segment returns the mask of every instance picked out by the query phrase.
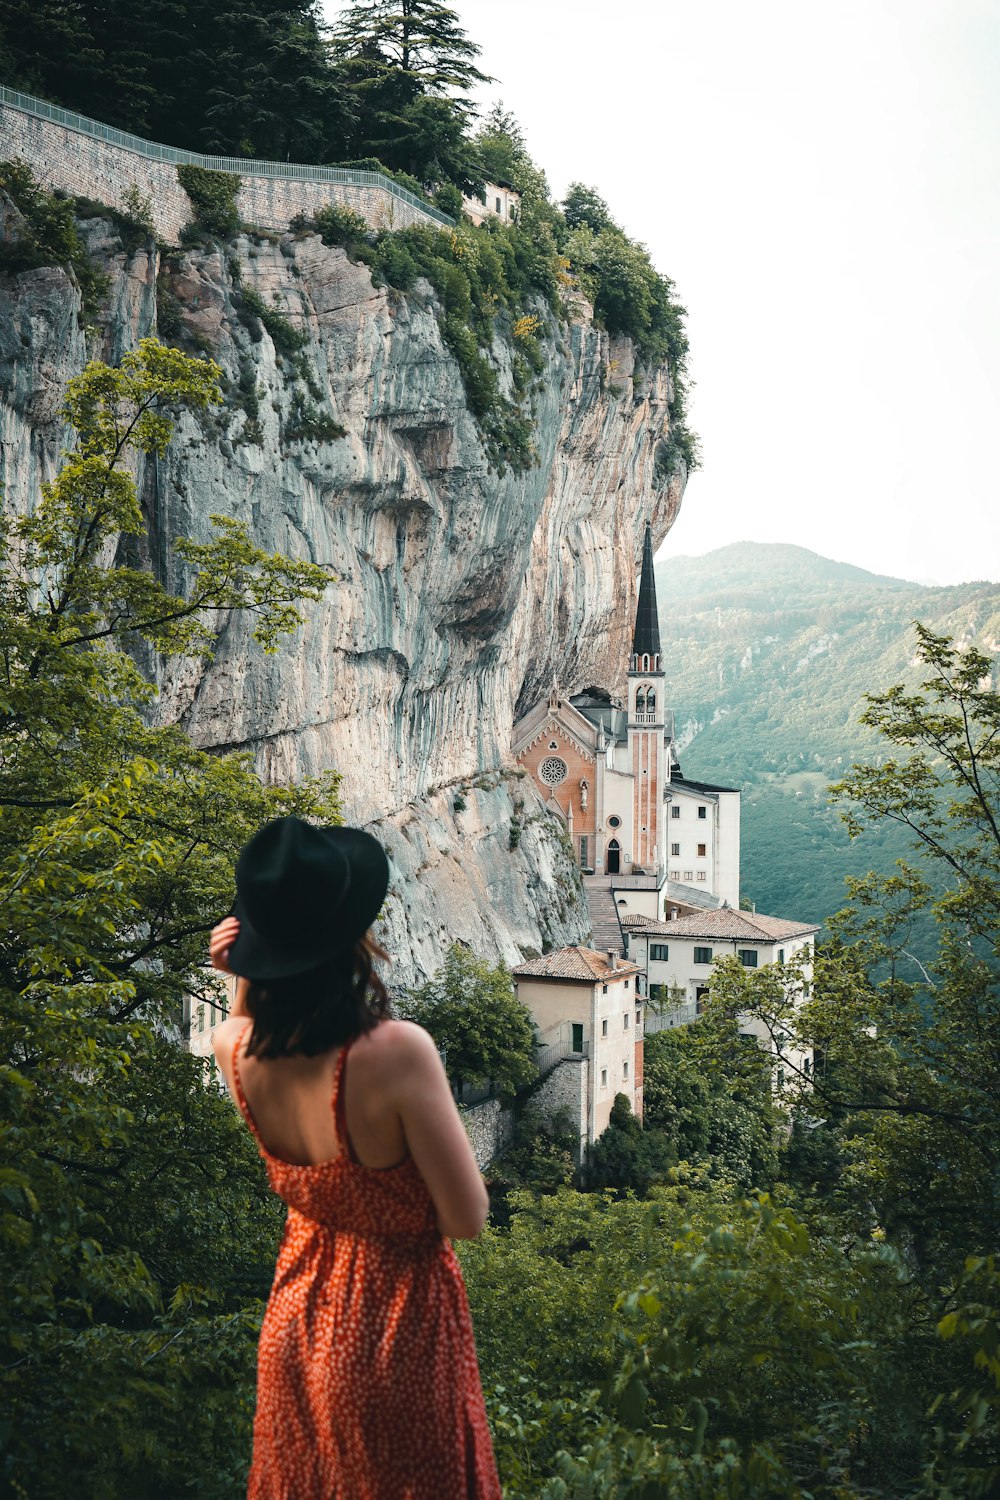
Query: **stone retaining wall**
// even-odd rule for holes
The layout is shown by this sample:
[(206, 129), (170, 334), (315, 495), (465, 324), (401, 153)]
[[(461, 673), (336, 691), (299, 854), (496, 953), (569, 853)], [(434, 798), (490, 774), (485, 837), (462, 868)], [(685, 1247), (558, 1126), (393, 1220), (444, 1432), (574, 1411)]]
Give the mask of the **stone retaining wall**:
[(558, 1063), (534, 1094), (533, 1101), (540, 1111), (550, 1118), (563, 1113), (568, 1119), (570, 1127), (577, 1136), (578, 1144), (574, 1154), (577, 1165), (581, 1162), (589, 1136), (588, 1121), (588, 1096), (589, 1062), (585, 1057), (569, 1057)]
[[(169, 245), (179, 244), (181, 228), (195, 217), (192, 204), (178, 181), (176, 162), (151, 158), (127, 147), (4, 102), (0, 104), (0, 159), (22, 158), (29, 164), (37, 180), (50, 189), (92, 199), (124, 211), (126, 194), (132, 189), (151, 201), (157, 238)], [(299, 213), (311, 217), (318, 209), (332, 202), (342, 203), (362, 215), (374, 229), (401, 228), (420, 223), (442, 227), (433, 215), (395, 195), (389, 188), (370, 184), (340, 183), (253, 173), (253, 161), (238, 162), (241, 185), (237, 200), (238, 213), (248, 226), (270, 231), (284, 231)]]
[(512, 1139), (514, 1128), (514, 1114), (512, 1109), (503, 1107), (500, 1100), (493, 1098), (462, 1111), (462, 1119), (471, 1142), (478, 1166), (482, 1170), (497, 1156)]

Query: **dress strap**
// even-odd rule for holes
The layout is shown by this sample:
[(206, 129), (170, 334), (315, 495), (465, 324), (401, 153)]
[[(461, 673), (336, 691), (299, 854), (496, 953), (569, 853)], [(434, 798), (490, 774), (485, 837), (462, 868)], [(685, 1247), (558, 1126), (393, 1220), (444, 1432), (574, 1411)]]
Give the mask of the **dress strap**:
[(338, 1143), (344, 1156), (353, 1163), (357, 1162), (350, 1139), (347, 1127), (344, 1100), (344, 1082), (346, 1071), (346, 1065), (352, 1039), (348, 1039), (342, 1045), (335, 1072), (333, 1094), (331, 1102)]
[(253, 1022), (249, 1022), (243, 1028), (235, 1040), (232, 1057), (232, 1067), (235, 1092), (238, 1106), (254, 1138), (262, 1152), (265, 1148), (247, 1101), (244, 1090), (240, 1073), (239, 1054), (245, 1038)]

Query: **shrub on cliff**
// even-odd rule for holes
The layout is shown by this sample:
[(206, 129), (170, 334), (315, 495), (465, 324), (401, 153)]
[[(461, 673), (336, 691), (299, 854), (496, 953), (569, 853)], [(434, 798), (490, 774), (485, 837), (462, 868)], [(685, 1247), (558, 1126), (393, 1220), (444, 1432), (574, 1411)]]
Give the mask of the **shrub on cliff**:
[(177, 177), (194, 208), (194, 220), (181, 231), (182, 244), (198, 243), (207, 238), (228, 239), (238, 232), (240, 223), (236, 200), (240, 187), (240, 178), (230, 173), (211, 170), (191, 164), (182, 164), (177, 167)]
[(80, 287), (84, 314), (92, 316), (108, 287), (108, 278), (94, 267), (77, 227), (72, 200), (52, 195), (37, 183), (27, 163), (18, 160), (0, 162), (0, 189), (17, 211), (19, 220), (13, 234), (0, 244), (0, 270), (14, 274), (48, 265), (61, 265), (72, 271)]
[(182, 1493), (196, 1471), (205, 1497), (238, 1496), (248, 1443), (255, 1327), (281, 1222), (250, 1139), (201, 1062), (177, 1046), (183, 996), (219, 1000), (204, 969), (207, 930), (231, 904), (233, 862), (242, 843), (267, 817), (289, 810), (336, 820), (339, 811), (333, 781), (264, 789), (244, 758), (197, 751), (178, 729), (150, 727), (151, 689), (125, 648), (190, 656), (209, 653), (218, 621), (246, 609), (265, 651), (298, 622), (297, 599), (319, 597), (328, 581), (325, 569), (262, 553), (238, 524), (218, 517), (213, 541), (174, 545), (187, 586), (177, 594), (126, 561), (145, 528), (131, 467), (136, 455), (160, 459), (171, 436), (173, 413), (204, 413), (219, 401), (218, 367), (146, 340), (116, 368), (93, 361), (68, 387), (64, 413), (77, 441), (30, 514), (9, 519), (2, 531), (0, 594), (0, 1111), (6, 1124), (0, 1223), (0, 1395), (6, 1416), (0, 1489), (67, 1500), (85, 1490), (97, 1500)]

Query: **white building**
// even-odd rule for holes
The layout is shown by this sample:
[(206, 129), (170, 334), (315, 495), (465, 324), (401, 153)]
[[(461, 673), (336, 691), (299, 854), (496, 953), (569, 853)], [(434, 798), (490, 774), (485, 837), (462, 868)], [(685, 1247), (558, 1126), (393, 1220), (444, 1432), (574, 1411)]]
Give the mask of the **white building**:
[(516, 995), (531, 1012), (539, 1033), (539, 1065), (548, 1075), (537, 1097), (540, 1106), (549, 1113), (566, 1112), (579, 1136), (581, 1149), (596, 1139), (607, 1126), (616, 1094), (625, 1094), (636, 1116), (642, 1116), (643, 1004), (637, 992), (638, 966), (616, 954), (575, 946), (528, 961), (513, 970)]
[(488, 217), (496, 217), (505, 222), (515, 222), (520, 215), (521, 193), (508, 182), (485, 182), (481, 196), (463, 195), (463, 210), (467, 217), (476, 225), (482, 224)]
[[(670, 921), (651, 920), (640, 915), (624, 916), (622, 922), (627, 957), (643, 970), (639, 982), (645, 1005), (645, 1031), (647, 1035), (695, 1020), (707, 995), (714, 965), (723, 957), (735, 956), (746, 968), (756, 969), (771, 964), (796, 966), (795, 983), (810, 983), (816, 926), (723, 907), (680, 917)], [(748, 1016), (738, 1018), (742, 1034), (755, 1037), (761, 1045), (773, 1051), (775, 1041), (762, 1021)], [(807, 1076), (813, 1071), (812, 1051), (785, 1050), (791, 1069)], [(775, 1083), (779, 1090), (785, 1081), (779, 1068)]]

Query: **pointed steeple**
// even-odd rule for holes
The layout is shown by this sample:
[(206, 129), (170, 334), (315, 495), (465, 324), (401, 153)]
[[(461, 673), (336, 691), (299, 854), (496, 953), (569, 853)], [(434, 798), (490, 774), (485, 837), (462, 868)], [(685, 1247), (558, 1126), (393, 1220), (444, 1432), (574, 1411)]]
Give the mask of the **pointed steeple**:
[(633, 659), (648, 655), (651, 660), (658, 657), (661, 649), (654, 573), (651, 528), (647, 523), (644, 542), (642, 566), (632, 652)]

